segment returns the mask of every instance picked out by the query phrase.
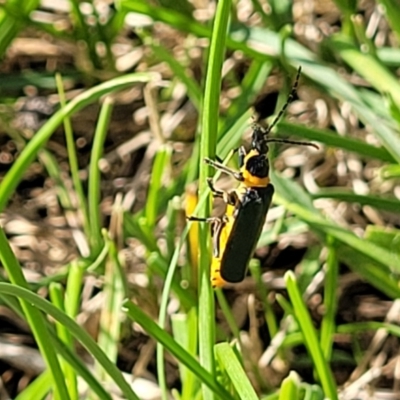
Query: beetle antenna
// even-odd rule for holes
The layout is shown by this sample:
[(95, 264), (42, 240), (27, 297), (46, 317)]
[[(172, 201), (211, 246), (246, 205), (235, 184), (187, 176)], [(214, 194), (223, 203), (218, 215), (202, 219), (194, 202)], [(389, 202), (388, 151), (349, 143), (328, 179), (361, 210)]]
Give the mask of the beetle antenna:
[(311, 142), (303, 141), (297, 141), (285, 139), (269, 138), (268, 138), (264, 140), (267, 143), (273, 142), (282, 143), (293, 144), (298, 145), (309, 146), (319, 149), (319, 147), (315, 144)]
[(286, 102), (281, 109), (271, 124), (266, 130), (265, 132), (266, 136), (274, 127), (279, 121), (285, 112), (289, 105), (293, 100), (296, 94), (300, 77), (301, 73), (301, 66), (299, 66), (295, 80), (290, 93), (287, 98)]

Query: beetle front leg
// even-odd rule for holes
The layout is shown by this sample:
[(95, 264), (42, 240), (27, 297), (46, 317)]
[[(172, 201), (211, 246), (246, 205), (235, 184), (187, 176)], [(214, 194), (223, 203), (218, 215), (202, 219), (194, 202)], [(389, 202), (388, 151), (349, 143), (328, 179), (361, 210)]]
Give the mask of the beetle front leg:
[(228, 167), (223, 164), (213, 160), (206, 158), (205, 157), (204, 162), (209, 165), (216, 169), (226, 173), (232, 176), (237, 180), (241, 182), (244, 180), (244, 179), (241, 173), (234, 170)]

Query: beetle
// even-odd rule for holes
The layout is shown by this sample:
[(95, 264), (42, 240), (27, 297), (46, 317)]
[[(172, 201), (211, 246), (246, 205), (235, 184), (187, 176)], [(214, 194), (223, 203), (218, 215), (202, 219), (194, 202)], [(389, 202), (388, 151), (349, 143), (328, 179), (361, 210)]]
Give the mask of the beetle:
[(237, 190), (239, 193), (235, 206), (228, 204), (227, 209), (228, 219), (231, 212), (232, 216), (226, 226), (226, 237), (220, 235), (219, 244), (219, 271), (215, 265), (212, 265), (211, 276), (212, 283), (219, 283), (221, 277), (224, 282), (235, 283), (241, 282), (245, 277), (249, 261), (252, 257), (263, 227), (267, 213), (271, 203), (274, 190), (273, 185), (269, 184), (267, 186), (255, 188), (242, 185)]
[(239, 171), (230, 168), (220, 162), (206, 158), (204, 161), (209, 165), (232, 176), (240, 183), (236, 189), (229, 191), (218, 190), (214, 187), (211, 180), (207, 180), (211, 191), (215, 197), (222, 197), (227, 204), (224, 216), (207, 218), (188, 217), (188, 220), (209, 222), (213, 224), (212, 234), (213, 238), (213, 258), (211, 264), (211, 282), (213, 287), (223, 287), (227, 282), (234, 283), (242, 281), (245, 277), (248, 265), (259, 239), (274, 192), (274, 188), (269, 177), (268, 144), (272, 142), (311, 146), (318, 148), (315, 144), (308, 142), (283, 139), (268, 138), (268, 134), (277, 123), (294, 97), (297, 87), (301, 69), (299, 67), (295, 82), (285, 104), (268, 128), (264, 129), (257, 124), (253, 124), (253, 129), (250, 149), (247, 153), (244, 147), (237, 149), (239, 153)]
[(265, 187), (256, 188), (248, 187), (241, 185), (237, 188), (229, 192), (216, 189), (213, 185), (211, 179), (207, 180), (214, 197), (222, 197), (226, 203), (226, 207), (225, 214), (221, 217), (216, 217), (202, 218), (191, 216), (187, 218), (190, 221), (196, 221), (212, 223), (213, 254), (210, 271), (210, 278), (213, 288), (223, 287), (227, 283), (237, 283), (244, 279), (247, 269), (247, 265), (253, 254), (265, 220), (265, 217), (270, 206), (274, 190), (273, 186), (269, 184)]

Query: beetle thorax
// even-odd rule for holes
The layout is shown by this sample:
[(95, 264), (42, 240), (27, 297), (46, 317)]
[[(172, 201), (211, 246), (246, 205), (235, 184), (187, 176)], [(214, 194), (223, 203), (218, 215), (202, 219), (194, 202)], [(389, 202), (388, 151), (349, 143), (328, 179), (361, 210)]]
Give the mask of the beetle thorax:
[(241, 172), (244, 179), (244, 184), (249, 187), (266, 187), (269, 183), (269, 163), (267, 158), (265, 154), (260, 154), (257, 150), (253, 149), (246, 155), (244, 162)]

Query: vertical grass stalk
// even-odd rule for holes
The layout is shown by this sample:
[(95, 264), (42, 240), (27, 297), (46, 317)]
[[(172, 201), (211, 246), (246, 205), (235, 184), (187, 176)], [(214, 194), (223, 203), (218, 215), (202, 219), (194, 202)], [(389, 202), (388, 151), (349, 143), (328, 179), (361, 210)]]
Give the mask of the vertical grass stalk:
[[(222, 0), (217, 3), (217, 8), (214, 21), (209, 53), (203, 101), (201, 127), (202, 131), (200, 145), (200, 193), (204, 192), (207, 188), (206, 180), (210, 173), (210, 168), (203, 164), (203, 159), (215, 155), (218, 127), (219, 105), (222, 75), (222, 65), (224, 58), (228, 24), (231, 7), (231, 0)], [(200, 254), (199, 259), (199, 352), (201, 365), (208, 371), (213, 372), (215, 367), (213, 349), (215, 338), (215, 325), (214, 294), (209, 281), (210, 252), (209, 245), (209, 227), (201, 222), (199, 229)], [(203, 384), (202, 388), (204, 400), (213, 399), (214, 395), (207, 386)], [(199, 216), (206, 216), (209, 212), (209, 203), (205, 203), (199, 212)]]

